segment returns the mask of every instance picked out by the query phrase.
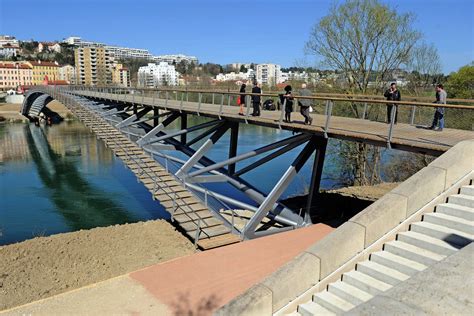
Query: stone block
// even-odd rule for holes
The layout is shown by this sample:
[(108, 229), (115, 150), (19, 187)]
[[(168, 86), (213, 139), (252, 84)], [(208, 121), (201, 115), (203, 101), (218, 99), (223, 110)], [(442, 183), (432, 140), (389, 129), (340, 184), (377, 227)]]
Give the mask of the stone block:
[(451, 186), (457, 181), (470, 172), (474, 170), (474, 140), (466, 140), (458, 143), (452, 148), (432, 162), (429, 166), (440, 168), (446, 170), (445, 189), (449, 188)]
[(445, 187), (446, 170), (436, 167), (430, 166), (424, 168), (392, 190), (391, 192), (405, 197), (407, 198), (407, 210), (406, 217), (408, 217), (417, 211), (425, 205), (444, 191)]
[(365, 238), (364, 247), (366, 248), (381, 237), (400, 223), (405, 220), (406, 216), (407, 202), (407, 197), (392, 193), (388, 193), (349, 220), (353, 222), (365, 227)]
[(256, 316), (272, 315), (272, 294), (271, 290), (261, 284), (257, 284), (252, 287), (242, 294), (235, 298), (233, 300), (222, 307), (217, 311), (216, 311), (214, 315), (221, 316), (235, 315)]
[(306, 252), (316, 255), (320, 260), (320, 280), (327, 276), (345, 263), (357, 254), (364, 249), (365, 233), (365, 228), (359, 224), (351, 222), (346, 222), (324, 238), (307, 249)]
[(320, 265), (319, 258), (309, 253), (302, 253), (286, 264), (274, 273), (265, 279), (262, 283), (273, 292), (273, 313), (280, 309), (319, 281), (320, 269)]

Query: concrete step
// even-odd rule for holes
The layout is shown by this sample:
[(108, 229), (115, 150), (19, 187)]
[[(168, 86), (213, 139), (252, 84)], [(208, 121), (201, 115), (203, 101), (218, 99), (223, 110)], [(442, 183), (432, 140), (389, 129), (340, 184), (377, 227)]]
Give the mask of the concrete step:
[(397, 239), (399, 240), (430, 251), (439, 254), (444, 255), (448, 255), (452, 254), (457, 251), (459, 247), (455, 247), (448, 243), (448, 242), (415, 232), (410, 231), (408, 232), (402, 232), (397, 235)]
[(408, 280), (409, 276), (396, 270), (374, 262), (369, 261), (365, 261), (357, 264), (356, 271), (363, 273), (381, 281), (385, 283), (389, 284), (393, 286), (403, 281)]
[(346, 312), (352, 309), (355, 305), (331, 293), (324, 291), (313, 295), (313, 302), (318, 304), (330, 311), (336, 314)]
[(338, 281), (333, 283), (329, 284), (327, 291), (336, 295), (352, 304), (357, 305), (367, 301), (374, 296), (346, 282)]
[(445, 203), (438, 205), (436, 208), (436, 213), (441, 213), (461, 218), (472, 221), (474, 221), (474, 208), (470, 208), (465, 206), (449, 203)]
[(423, 216), (423, 221), (424, 221), (439, 225), (460, 231), (470, 235), (474, 235), (474, 222), (464, 219), (441, 213), (428, 213)]
[(342, 281), (355, 287), (374, 296), (382, 293), (392, 287), (391, 285), (374, 278), (358, 271), (354, 270), (343, 274)]
[(451, 203), (468, 207), (473, 208), (474, 208), (474, 196), (467, 195), (463, 194), (459, 194), (457, 195), (453, 195), (448, 198), (448, 203)]
[(293, 312), (289, 314), (285, 314), (288, 316), (299, 316), (303, 315), (296, 311)]
[(304, 316), (323, 315), (337, 315), (318, 304), (312, 301), (309, 301), (309, 302), (302, 304), (299, 305), (297, 311), (300, 314)]
[(411, 231), (417, 232), (423, 234), (439, 239), (443, 240), (449, 243), (458, 245), (462, 247), (470, 243), (473, 239), (473, 235), (467, 234), (463, 232), (450, 228), (428, 222), (419, 222), (413, 223), (410, 227)]
[(423, 264), (427, 266), (432, 265), (440, 261), (446, 257), (446, 256), (438, 254), (428, 250), (400, 241), (392, 241), (384, 244), (384, 250), (394, 254), (419, 263)]
[(416, 261), (410, 260), (387, 251), (381, 251), (372, 253), (369, 260), (396, 270), (402, 273), (410, 276), (414, 274), (424, 270), (427, 266)]
[(463, 186), (461, 189), (460, 193), (465, 195), (474, 196), (474, 185), (469, 185), (467, 186)]

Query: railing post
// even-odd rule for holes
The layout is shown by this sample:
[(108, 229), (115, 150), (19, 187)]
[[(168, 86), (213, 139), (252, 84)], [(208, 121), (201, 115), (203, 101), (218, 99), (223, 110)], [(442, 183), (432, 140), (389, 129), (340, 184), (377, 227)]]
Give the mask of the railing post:
[(216, 94), (212, 93), (212, 103), (214, 106), (215, 102), (215, 95)]
[(333, 104), (331, 100), (327, 100), (326, 103), (325, 113), (326, 115), (326, 119), (324, 131), (324, 136), (327, 140), (328, 136), (328, 130), (330, 122), (330, 119), (332, 114), (332, 110)]
[(247, 106), (246, 113), (246, 123), (248, 123), (247, 121), (247, 117), (248, 119), (251, 103), (251, 96), (249, 95), (246, 96), (246, 102), (247, 100), (246, 105)]
[(412, 126), (414, 123), (415, 118), (416, 106), (412, 106), (411, 114), (410, 123)]
[(182, 113), (183, 106), (184, 96), (184, 92), (182, 92), (181, 95), (181, 97), (179, 109), (180, 113)]
[(198, 94), (198, 107), (197, 112), (198, 116), (200, 116), (200, 112), (202, 99), (202, 94), (200, 91)]
[(165, 94), (166, 99), (165, 100), (165, 107), (164, 105), (166, 111), (167, 109), (168, 102), (169, 96), (169, 91), (167, 90)]
[(281, 130), (281, 124), (283, 120), (285, 112), (287, 100), (287, 99), (285, 96), (282, 107), (281, 106), (281, 110), (279, 122), (279, 127)]
[(391, 111), (390, 124), (388, 132), (387, 143), (387, 148), (391, 149), (391, 143), (393, 131), (394, 124), (395, 120), (396, 110), (397, 106), (393, 105)]
[(219, 119), (221, 119), (222, 112), (223, 110), (224, 98), (224, 94), (222, 94), (221, 97), (221, 101), (219, 110), (219, 114), (218, 115)]
[(362, 119), (366, 119), (367, 107), (367, 103), (364, 103), (364, 107), (362, 115)]

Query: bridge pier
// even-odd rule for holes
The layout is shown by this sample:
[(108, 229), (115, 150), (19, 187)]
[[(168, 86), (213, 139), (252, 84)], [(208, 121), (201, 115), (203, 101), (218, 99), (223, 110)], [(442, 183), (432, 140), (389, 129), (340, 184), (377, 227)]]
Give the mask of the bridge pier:
[(311, 180), (309, 189), (308, 194), (306, 210), (304, 220), (305, 218), (305, 222), (310, 223), (311, 221), (311, 217), (315, 211), (313, 210), (315, 198), (319, 193), (320, 185), (324, 163), (327, 145), (328, 142), (326, 138), (320, 137), (317, 143), (317, 146), (313, 163)]
[[(187, 114), (183, 112), (183, 113), (180, 114), (181, 128), (182, 131), (187, 129)], [(187, 140), (187, 133), (183, 133), (180, 138), (181, 138), (181, 142), (182, 144), (186, 144)]]
[[(237, 154), (238, 139), (239, 123), (237, 122), (233, 122), (230, 127), (231, 131), (230, 139), (229, 152), (229, 159), (235, 157)], [(233, 163), (228, 165), (228, 175), (233, 175), (235, 172), (235, 163)]]

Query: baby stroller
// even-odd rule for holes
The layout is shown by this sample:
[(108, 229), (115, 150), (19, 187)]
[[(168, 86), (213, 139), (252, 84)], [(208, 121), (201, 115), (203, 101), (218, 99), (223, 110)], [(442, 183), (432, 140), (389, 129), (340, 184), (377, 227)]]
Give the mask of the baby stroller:
[(271, 99), (267, 99), (263, 104), (263, 109), (269, 111), (275, 111), (276, 109), (276, 107), (273, 100)]

